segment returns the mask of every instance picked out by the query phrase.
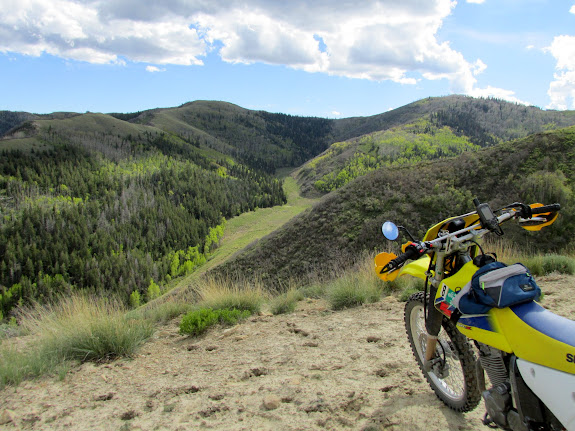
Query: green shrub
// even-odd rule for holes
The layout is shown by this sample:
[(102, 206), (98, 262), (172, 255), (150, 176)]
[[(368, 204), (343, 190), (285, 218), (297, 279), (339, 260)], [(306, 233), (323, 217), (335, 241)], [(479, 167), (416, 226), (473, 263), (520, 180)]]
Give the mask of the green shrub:
[(136, 308), (140, 307), (141, 303), (141, 297), (140, 293), (136, 290), (134, 290), (131, 294), (129, 300), (130, 305), (132, 308)]
[(220, 309), (222, 310), (217, 310), (218, 314), (218, 321), (222, 324), (230, 326), (235, 325), (239, 321), (245, 319), (251, 315), (251, 313), (249, 310), (225, 309)]
[(183, 317), (180, 326), (180, 334), (188, 334), (194, 336), (200, 335), (213, 325), (218, 322), (218, 313), (210, 308), (203, 308), (189, 312)]
[(251, 312), (249, 310), (227, 309), (219, 309), (215, 310), (210, 308), (199, 308), (201, 309), (193, 310), (184, 316), (180, 324), (180, 333), (195, 336), (201, 335), (203, 333), (210, 327), (218, 323), (226, 325), (235, 325), (237, 322), (250, 316)]
[(555, 272), (563, 274), (575, 274), (575, 261), (573, 258), (566, 256), (553, 254), (542, 256), (543, 255), (533, 256), (525, 259), (521, 262), (535, 275), (546, 275)]
[(366, 282), (352, 276), (345, 276), (327, 286), (327, 298), (332, 308), (336, 310), (358, 306), (365, 303), (377, 302), (381, 295), (381, 289), (374, 283)]

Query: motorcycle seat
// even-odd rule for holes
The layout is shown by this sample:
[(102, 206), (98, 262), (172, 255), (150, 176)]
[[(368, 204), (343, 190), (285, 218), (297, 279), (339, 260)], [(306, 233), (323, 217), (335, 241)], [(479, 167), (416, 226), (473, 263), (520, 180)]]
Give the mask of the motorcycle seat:
[(570, 346), (575, 347), (575, 321), (566, 318), (555, 314), (541, 306), (536, 302), (533, 301), (528, 303), (518, 305), (511, 307), (512, 311), (525, 323), (537, 331), (553, 339), (561, 342)]

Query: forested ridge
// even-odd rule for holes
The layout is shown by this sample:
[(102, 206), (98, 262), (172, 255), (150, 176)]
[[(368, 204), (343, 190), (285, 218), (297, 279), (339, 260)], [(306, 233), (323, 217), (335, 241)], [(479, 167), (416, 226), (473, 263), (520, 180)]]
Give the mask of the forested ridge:
[[(200, 101), (169, 108), (130, 113), (97, 114), (57, 113), (41, 115), (0, 111), (0, 313), (6, 318), (14, 306), (35, 300), (46, 301), (78, 289), (116, 296), (134, 305), (158, 296), (173, 278), (190, 273), (209, 258), (224, 232), (226, 219), (256, 208), (280, 205), (287, 201), (280, 181), (272, 176), (278, 168), (302, 166), (299, 179), (302, 189), (331, 193), (317, 209), (274, 235), (274, 242), (264, 241), (238, 258), (235, 264), (220, 269), (225, 274), (233, 268), (248, 275), (258, 273), (273, 283), (314, 270), (328, 259), (350, 255), (373, 246), (374, 217), (397, 209), (403, 217), (424, 201), (425, 218), (413, 220), (418, 225), (432, 220), (432, 210), (442, 211), (442, 205), (457, 203), (461, 209), (475, 192), (468, 183), (453, 180), (453, 160), (478, 160), (477, 172), (469, 170), (467, 179), (478, 182), (487, 171), (497, 178), (503, 159), (496, 150), (489, 163), (483, 161), (481, 148), (501, 146), (505, 141), (545, 130), (556, 130), (575, 123), (574, 112), (544, 111), (492, 99), (475, 99), (459, 96), (421, 100), (392, 111), (370, 117), (333, 120), (248, 110), (229, 103)], [(551, 197), (557, 188), (565, 202), (571, 197), (572, 172), (539, 150), (540, 146), (513, 141), (504, 148), (527, 148), (539, 155), (529, 176), (509, 182), (512, 191), (547, 190)], [(572, 140), (573, 131), (541, 136), (540, 141)], [(414, 184), (410, 167), (416, 164), (424, 177)], [(439, 168), (449, 176), (438, 180), (431, 170)], [(439, 165), (426, 165), (431, 160), (438, 160)], [(491, 178), (491, 191), (497, 188)]]
[(125, 301), (150, 299), (160, 293), (160, 289), (174, 277), (189, 273), (204, 262), (223, 234), (225, 219), (253, 209), (286, 203), (280, 181), (264, 173), (226, 159), (208, 158), (186, 143), (162, 133), (152, 133), (122, 137), (86, 132), (77, 132), (66, 135), (49, 128), (36, 136), (50, 149), (44, 150), (2, 151), (0, 161), (0, 286), (0, 309), (4, 316), (16, 305), (34, 300), (45, 301), (76, 289), (116, 294)]
[(333, 120), (311, 117), (305, 117), (248, 110), (229, 103), (200, 101), (186, 104), (175, 108), (144, 112), (129, 121), (136, 123), (149, 125), (168, 131), (195, 143), (229, 155), (235, 159), (253, 168), (270, 173), (281, 167), (296, 167), (325, 150), (333, 140), (332, 134)]
[(298, 278), (330, 277), (339, 270), (351, 267), (362, 253), (369, 252), (372, 256), (387, 249), (389, 245), (380, 232), (383, 221), (390, 220), (407, 227), (417, 238), (422, 238), (427, 229), (444, 219), (473, 211), (473, 197), (488, 202), (496, 209), (516, 201), (531, 203), (560, 203), (562, 207), (558, 221), (540, 232), (527, 232), (510, 223), (504, 226), (505, 234), (502, 238), (515, 250), (530, 252), (572, 252), (575, 232), (575, 126), (555, 131), (535, 134), (518, 141), (510, 141), (476, 151), (467, 151), (456, 157), (393, 167), (378, 169), (354, 180), (327, 195), (310, 211), (299, 216), (280, 229), (214, 270), (219, 275), (236, 274), (261, 277), (267, 284), (280, 286)]
[[(323, 154), (306, 163), (300, 173), (299, 180), (304, 190), (314, 190), (324, 193), (332, 191), (346, 184), (357, 177), (380, 168), (404, 166), (423, 161), (454, 157), (466, 151), (473, 151), (548, 130), (555, 130), (575, 124), (575, 111), (544, 111), (536, 107), (519, 105), (495, 99), (476, 99), (460, 96), (425, 99), (387, 113), (365, 119), (346, 119), (335, 125), (340, 130), (338, 136), (347, 137), (350, 130), (361, 130), (367, 133), (332, 144)], [(378, 124), (380, 129), (367, 132)]]

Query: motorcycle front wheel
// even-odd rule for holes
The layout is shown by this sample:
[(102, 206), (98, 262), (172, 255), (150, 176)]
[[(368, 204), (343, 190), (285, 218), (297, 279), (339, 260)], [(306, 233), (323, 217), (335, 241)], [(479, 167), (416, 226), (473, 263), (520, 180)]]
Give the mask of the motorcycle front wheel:
[(427, 342), (427, 332), (425, 326), (424, 292), (418, 292), (409, 298), (405, 307), (404, 320), (410, 345), (419, 367), (436, 395), (451, 409), (461, 412), (471, 411), (477, 406), (481, 398), (477, 383), (475, 371), (475, 354), (464, 336), (459, 332), (451, 321), (444, 317), (442, 321), (442, 328), (439, 334), (434, 356), (426, 370), (425, 364), (425, 353)]

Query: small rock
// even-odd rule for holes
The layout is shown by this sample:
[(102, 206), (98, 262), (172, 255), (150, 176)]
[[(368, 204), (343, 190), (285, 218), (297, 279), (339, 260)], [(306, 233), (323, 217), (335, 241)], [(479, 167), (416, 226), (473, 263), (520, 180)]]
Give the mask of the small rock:
[(267, 368), (263, 367), (258, 367), (260, 368), (253, 368), (248, 371), (244, 372), (243, 378), (244, 380), (248, 379), (252, 377), (257, 377), (264, 376), (269, 374), (269, 370)]
[(381, 337), (373, 336), (368, 336), (366, 340), (369, 343), (377, 343), (377, 342), (381, 341)]
[(113, 392), (109, 392), (111, 393), (104, 394), (97, 396), (94, 397), (94, 401), (106, 401), (111, 400), (114, 396), (115, 395)]
[(163, 410), (164, 413), (169, 413), (173, 412), (176, 407), (176, 405), (175, 403), (171, 403), (169, 404), (165, 404)]
[(327, 412), (331, 411), (331, 410), (330, 406), (322, 399), (320, 398), (316, 400), (311, 402), (305, 406), (301, 409), (307, 413), (316, 412)]
[(40, 416), (34, 413), (30, 413), (25, 415), (21, 418), (22, 422), (32, 425), (41, 420)]
[(389, 385), (380, 389), (380, 391), (386, 393), (398, 387), (397, 385)]
[(133, 419), (137, 416), (138, 416), (137, 412), (134, 410), (130, 410), (128, 411), (123, 413), (120, 417), (120, 419), (125, 421)]
[(281, 399), (275, 395), (269, 395), (265, 397), (263, 401), (263, 405), (266, 410), (273, 410), (277, 409), (280, 405), (281, 403)]
[(307, 342), (303, 344), (303, 346), (308, 347), (314, 347), (314, 348), (319, 346), (320, 345), (316, 342)]
[(208, 398), (215, 401), (219, 401), (225, 398), (224, 394), (215, 394), (213, 395), (209, 395)]
[(375, 374), (379, 377), (387, 377), (389, 373), (388, 370), (384, 369), (380, 369), (375, 372)]
[(187, 350), (190, 351), (199, 350), (200, 348), (199, 346), (195, 344), (192, 344), (187, 346)]
[(287, 330), (290, 332), (296, 334), (298, 334), (304, 337), (308, 337), (309, 335), (310, 334), (306, 331), (299, 328), (293, 327), (292, 327)]
[(16, 419), (15, 412), (13, 411), (8, 409), (4, 409), (0, 415), (0, 425), (4, 425), (10, 423), (10, 422), (15, 423), (15, 417)]
[(218, 349), (218, 347), (213, 345), (212, 346), (208, 346), (204, 349), (207, 351), (214, 351)]

